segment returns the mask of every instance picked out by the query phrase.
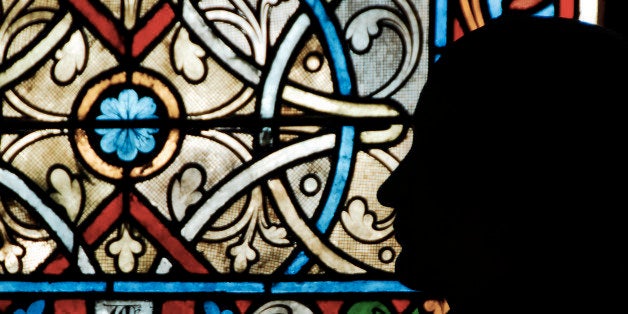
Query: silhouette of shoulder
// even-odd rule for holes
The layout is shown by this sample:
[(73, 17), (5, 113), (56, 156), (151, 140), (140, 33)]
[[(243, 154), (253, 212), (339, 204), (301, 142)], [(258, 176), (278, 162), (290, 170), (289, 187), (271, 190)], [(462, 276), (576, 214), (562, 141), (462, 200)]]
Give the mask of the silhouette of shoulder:
[[(478, 290), (461, 285), (459, 290), (450, 293), (494, 296), (501, 300), (505, 306), (561, 295), (559, 303), (546, 309), (583, 309), (598, 306), (624, 310), (628, 261), (623, 252), (628, 240), (628, 227), (622, 213), (628, 206), (626, 199), (626, 153), (623, 147), (627, 134), (628, 48), (625, 38), (611, 30), (569, 19), (525, 17), (513, 14), (490, 22), (485, 26), (467, 34), (446, 48), (431, 71), (415, 112), (419, 170), (430, 206), (448, 209), (438, 217), (449, 215), (451, 221), (477, 222), (456, 226), (443, 241), (444, 245), (457, 238), (462, 239), (480, 225), (485, 228), (483, 238), (494, 242), (487, 245), (499, 252), (505, 262), (499, 273), (468, 274), (457, 268), (463, 262), (446, 260), (441, 263), (466, 282), (476, 282)], [(530, 303), (519, 308), (535, 308)], [(474, 250), (458, 246), (452, 249)]]

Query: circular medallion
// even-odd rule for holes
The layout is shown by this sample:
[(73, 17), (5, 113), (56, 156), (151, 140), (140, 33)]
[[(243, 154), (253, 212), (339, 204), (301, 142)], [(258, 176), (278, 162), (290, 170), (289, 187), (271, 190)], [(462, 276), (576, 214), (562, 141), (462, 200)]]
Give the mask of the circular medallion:
[(157, 78), (149, 74), (141, 72), (119, 72), (96, 81), (86, 91), (76, 107), (75, 116), (79, 126), (74, 132), (76, 149), (84, 162), (97, 173), (111, 179), (120, 179), (124, 177), (141, 178), (151, 175), (168, 163), (176, 152), (180, 137), (180, 129), (169, 127), (170, 122), (180, 118), (181, 112), (178, 99), (167, 85)]

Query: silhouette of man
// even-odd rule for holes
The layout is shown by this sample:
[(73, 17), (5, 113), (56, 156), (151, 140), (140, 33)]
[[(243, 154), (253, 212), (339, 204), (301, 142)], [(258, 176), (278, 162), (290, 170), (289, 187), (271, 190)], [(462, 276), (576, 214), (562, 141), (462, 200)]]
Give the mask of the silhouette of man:
[(403, 249), (396, 262), (396, 274), (405, 285), (425, 292), (427, 298), (446, 300), (451, 308), (450, 314), (489, 313), (628, 313), (627, 275), (628, 219), (622, 217), (627, 209), (626, 164), (628, 87), (627, 44), (615, 31), (566, 19), (529, 17), (511, 13), (492, 21), (484, 27), (467, 34), (446, 49), (431, 71), (414, 115), (414, 143), (410, 152), (379, 190), (378, 197), (382, 204), (396, 208), (396, 236)]

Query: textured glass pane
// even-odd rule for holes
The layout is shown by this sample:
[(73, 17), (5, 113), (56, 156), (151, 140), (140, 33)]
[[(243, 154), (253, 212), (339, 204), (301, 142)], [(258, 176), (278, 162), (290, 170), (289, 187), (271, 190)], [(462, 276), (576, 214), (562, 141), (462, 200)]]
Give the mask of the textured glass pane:
[[(372, 0), (368, 1), (274, 0), (0, 0), (0, 311), (96, 313), (104, 312), (165, 313), (273, 313), (283, 308), (299, 313), (413, 313), (422, 307), (420, 294), (396, 282), (393, 265), (401, 249), (393, 234), (394, 210), (377, 202), (377, 189), (409, 151), (413, 135), (409, 122), (437, 49), (501, 14), (498, 1)], [(573, 1), (554, 1), (548, 11), (560, 2), (558, 16), (573, 17)]]

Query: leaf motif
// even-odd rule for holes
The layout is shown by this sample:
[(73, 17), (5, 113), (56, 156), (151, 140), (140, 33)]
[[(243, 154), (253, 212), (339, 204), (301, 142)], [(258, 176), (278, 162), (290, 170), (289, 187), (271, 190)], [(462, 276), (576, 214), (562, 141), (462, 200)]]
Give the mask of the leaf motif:
[(233, 312), (229, 310), (220, 311), (220, 307), (214, 302), (212, 301), (208, 301), (203, 304), (204, 312), (206, 314), (232, 314)]
[(39, 300), (34, 302), (30, 305), (26, 311), (22, 310), (24, 309), (19, 309), (14, 312), (16, 314), (42, 314), (44, 311), (45, 305), (45, 301), (43, 300)]
[(357, 198), (351, 200), (347, 207), (347, 209), (341, 213), (341, 222), (347, 232), (353, 236), (353, 237), (363, 241), (377, 241), (384, 238), (394, 231), (391, 225), (383, 229), (379, 229), (375, 227), (377, 220), (375, 215), (372, 211), (368, 211), (367, 206), (364, 200)]
[(69, 218), (73, 221), (75, 221), (81, 209), (82, 197), (82, 187), (81, 182), (70, 174), (67, 169), (60, 167), (56, 167), (49, 173), (49, 183), (53, 191), (50, 196), (55, 202), (64, 207)]
[(360, 199), (353, 199), (349, 204), (346, 210), (341, 213), (341, 221), (348, 226), (354, 226), (357, 228), (370, 228), (374, 220), (374, 216), (366, 211), (366, 206), (365, 202)]
[(386, 10), (370, 10), (364, 12), (353, 19), (348, 25), (346, 32), (346, 39), (351, 41), (350, 42), (355, 52), (361, 53), (366, 51), (370, 48), (372, 39), (376, 37), (382, 32), (379, 24), (380, 20), (380, 16), (385, 16), (382, 12), (389, 14), (391, 13)]
[(245, 242), (239, 245), (234, 246), (229, 250), (230, 255), (234, 257), (233, 262), (233, 268), (237, 273), (241, 273), (247, 270), (249, 266), (249, 262), (254, 261), (257, 257), (257, 252), (252, 248), (251, 248), (249, 244)]
[(142, 243), (133, 238), (130, 234), (127, 228), (123, 228), (122, 235), (118, 238), (109, 243), (108, 250), (112, 255), (117, 256), (117, 260), (118, 266), (122, 272), (127, 273), (131, 272), (134, 269), (136, 261), (136, 256), (143, 251)]
[(141, 1), (133, 0), (124, 0), (124, 5), (123, 3), (124, 11), (124, 24), (127, 29), (131, 30), (135, 26), (137, 18), (138, 18), (138, 8), (140, 4)]
[(346, 314), (374, 313), (381, 314), (390, 314), (391, 312), (386, 305), (378, 301), (364, 301), (353, 304)]
[[(372, 96), (376, 98), (384, 98), (389, 96), (404, 84), (412, 73), (419, 59), (421, 50), (421, 30), (418, 16), (409, 3), (402, 1), (394, 1), (399, 6), (391, 7), (374, 7), (367, 10), (360, 11), (350, 18), (346, 25), (345, 37), (351, 44), (352, 51), (358, 54), (365, 54), (370, 51), (376, 40), (382, 33), (384, 27), (391, 30), (399, 37), (404, 53), (391, 55), (387, 57), (391, 60), (400, 58), (396, 73), (389, 77), (384, 76), (378, 79), (383, 84), (375, 83)], [(382, 41), (378, 46), (385, 45), (387, 41)], [(371, 94), (371, 91), (364, 91), (365, 94)]]
[(0, 249), (0, 262), (4, 264), (4, 266), (8, 273), (13, 274), (17, 273), (21, 269), (22, 265), (22, 260), (20, 259), (24, 256), (25, 250), (19, 245), (13, 244), (6, 242)]
[(182, 171), (179, 177), (175, 176), (173, 180), (170, 193), (169, 192), (170, 202), (175, 217), (179, 222), (183, 219), (189, 206), (194, 204), (202, 198), (203, 192), (202, 187), (205, 176), (203, 170), (198, 166), (191, 166)]
[(204, 79), (207, 73), (207, 67), (204, 58), (206, 54), (202, 48), (191, 41), (188, 32), (185, 28), (181, 27), (175, 36), (172, 54), (173, 55), (174, 67), (176, 72), (181, 74), (189, 81), (193, 83), (199, 82)]
[(260, 229), (264, 236), (264, 238), (273, 244), (280, 245), (286, 245), (291, 243), (287, 238), (287, 233), (286, 228), (273, 225), (267, 227), (263, 226), (260, 226)]
[(76, 31), (71, 36), (67, 43), (60, 49), (55, 52), (55, 62), (52, 69), (53, 74), (55, 79), (63, 84), (69, 83), (79, 74), (85, 69), (87, 56), (86, 55), (86, 47), (84, 39), (80, 31)]

